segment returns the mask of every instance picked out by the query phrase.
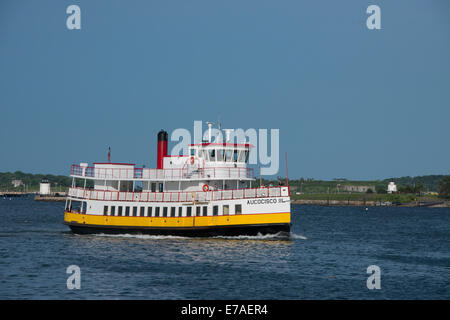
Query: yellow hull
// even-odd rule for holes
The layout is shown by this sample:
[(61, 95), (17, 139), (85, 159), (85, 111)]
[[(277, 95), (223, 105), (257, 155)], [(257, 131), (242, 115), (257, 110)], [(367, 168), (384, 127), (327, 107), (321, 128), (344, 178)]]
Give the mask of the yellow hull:
[(81, 214), (69, 212), (65, 212), (64, 222), (76, 233), (124, 233), (131, 232), (165, 234), (180, 234), (187, 233), (190, 235), (240, 234), (275, 233), (281, 231), (290, 231), (290, 212), (280, 213), (235, 215), (213, 216), (179, 217), (135, 217), (92, 215)]
[(284, 223), (290, 223), (290, 213), (253, 214), (241, 215), (216, 216), (180, 217), (134, 217), (114, 216), (92, 215), (65, 212), (64, 222), (69, 223), (74, 222), (80, 224), (85, 224), (111, 226), (151, 227), (170, 227), (219, 226), (234, 225), (257, 224)]

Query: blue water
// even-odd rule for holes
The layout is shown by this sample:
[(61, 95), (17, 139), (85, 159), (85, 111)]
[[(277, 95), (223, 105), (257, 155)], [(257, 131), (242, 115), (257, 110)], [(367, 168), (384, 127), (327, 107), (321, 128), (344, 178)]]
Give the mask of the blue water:
[[(360, 207), (332, 207), (292, 206), (293, 234), (289, 239), (274, 236), (196, 239), (158, 236), (129, 236), (75, 235), (62, 223), (64, 203), (49, 203), (35, 202), (30, 198), (0, 199), (0, 299), (450, 299), (450, 209), (428, 208), (404, 208), (370, 207), (368, 211)], [(65, 269), (70, 265), (78, 265), (81, 271), (81, 290), (68, 290), (66, 283), (68, 276)], [(366, 285), (368, 265), (378, 265), (381, 270), (381, 290), (369, 290)]]

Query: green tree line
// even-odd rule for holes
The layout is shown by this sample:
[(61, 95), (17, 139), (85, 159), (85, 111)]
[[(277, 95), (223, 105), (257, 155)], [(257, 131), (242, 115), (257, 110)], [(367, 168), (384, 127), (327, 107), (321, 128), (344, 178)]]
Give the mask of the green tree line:
[[(386, 193), (387, 186), (390, 181), (394, 181), (397, 185), (399, 193), (412, 194), (427, 191), (434, 191), (439, 192), (441, 198), (450, 199), (450, 175), (446, 176), (442, 175), (430, 175), (426, 176), (391, 178), (383, 180), (353, 181), (345, 179), (334, 179), (331, 181), (321, 180), (317, 180), (310, 178), (302, 178), (289, 181), (289, 185), (297, 192), (308, 193), (339, 193), (338, 185), (371, 186), (375, 186), (375, 193)], [(21, 180), (23, 184), (27, 186), (29, 190), (38, 190), (40, 182), (45, 179), (50, 182), (52, 187), (57, 187), (66, 188), (70, 186), (72, 181), (71, 177), (61, 175), (24, 173), (20, 171), (12, 172), (0, 172), (0, 190), (13, 190), (12, 180)], [(256, 188), (262, 184), (266, 186), (273, 185), (286, 184), (286, 178), (279, 177), (273, 180), (262, 179), (258, 179), (251, 185)], [(93, 183), (90, 181), (89, 186)]]
[[(35, 190), (39, 189), (40, 182), (45, 179), (46, 179), (50, 182), (52, 187), (58, 187), (65, 188), (70, 186), (73, 179), (67, 176), (47, 174), (36, 174), (24, 173), (20, 171), (13, 172), (15, 173), (7, 172), (0, 172), (0, 190), (14, 190), (12, 183), (13, 180), (21, 180), (24, 185), (26, 185), (29, 190)], [(25, 187), (18, 187), (19, 189), (23, 189)]]
[[(343, 193), (343, 186), (347, 185), (358, 186), (374, 186), (375, 190), (369, 190), (368, 193), (374, 193), (383, 194), (387, 193), (387, 186), (390, 181), (394, 181), (397, 186), (398, 193), (411, 194), (416, 194), (426, 192), (438, 192), (444, 198), (450, 198), (450, 176), (440, 175), (427, 175), (429, 176), (404, 177), (392, 178), (381, 180), (354, 181), (343, 178), (330, 180), (317, 180), (310, 178), (303, 178), (290, 180), (291, 191), (302, 193), (316, 194), (325, 193)], [(266, 186), (271, 185), (277, 185), (281, 182), (286, 185), (286, 178), (278, 177), (277, 179), (269, 180), (265, 179), (257, 180), (254, 185), (256, 187), (261, 184)]]

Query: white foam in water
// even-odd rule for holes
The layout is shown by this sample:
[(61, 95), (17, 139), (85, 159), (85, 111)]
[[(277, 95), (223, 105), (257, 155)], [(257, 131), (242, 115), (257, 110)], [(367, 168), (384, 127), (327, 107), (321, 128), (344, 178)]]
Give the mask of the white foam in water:
[(279, 232), (275, 234), (266, 234), (264, 235), (260, 233), (254, 236), (247, 235), (233, 236), (217, 236), (213, 238), (227, 239), (256, 240), (282, 240), (295, 239), (299, 239), (306, 240), (307, 238), (303, 236), (294, 234), (294, 233)]
[(166, 235), (155, 235), (135, 234), (106, 234), (100, 233), (102, 234), (96, 234), (94, 235), (104, 237), (123, 238), (128, 238), (147, 239), (186, 239), (187, 237), (176, 236)]
[(258, 235), (252, 236), (248, 235), (230, 236), (216, 236), (212, 238), (226, 239), (245, 240), (260, 240), (277, 239), (282, 238), (286, 239), (287, 237), (279, 233), (273, 234), (268, 234), (264, 235), (260, 233), (256, 234)]
[(292, 239), (296, 239), (307, 240), (307, 237), (300, 235), (295, 234), (291, 232), (290, 235), (290, 236)]
[[(264, 235), (260, 233), (254, 236), (247, 235), (231, 236), (216, 236), (211, 238), (219, 239), (250, 240), (280, 240), (297, 239), (306, 240), (307, 238), (301, 235), (294, 234), (292, 232), (288, 234), (284, 232), (279, 232), (275, 234), (266, 234)], [(150, 239), (158, 240), (159, 239), (192, 239), (189, 237), (176, 236), (168, 235), (156, 235), (134, 234), (102, 234), (95, 234), (95, 236), (105, 237), (122, 238)]]

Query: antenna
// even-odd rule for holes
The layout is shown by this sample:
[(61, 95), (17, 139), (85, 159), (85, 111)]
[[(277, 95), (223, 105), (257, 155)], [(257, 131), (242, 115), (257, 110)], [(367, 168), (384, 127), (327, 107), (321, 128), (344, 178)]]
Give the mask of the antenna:
[(209, 141), (211, 144), (212, 140), (212, 124), (214, 123), (210, 122), (207, 122), (208, 128), (208, 135)]
[(287, 152), (285, 152), (285, 156), (286, 168), (286, 181), (288, 189), (289, 191), (289, 184), (288, 171), (287, 156)]
[(261, 167), (259, 167), (259, 174), (260, 186), (259, 186), (261, 189), (262, 185), (262, 180), (261, 171)]

